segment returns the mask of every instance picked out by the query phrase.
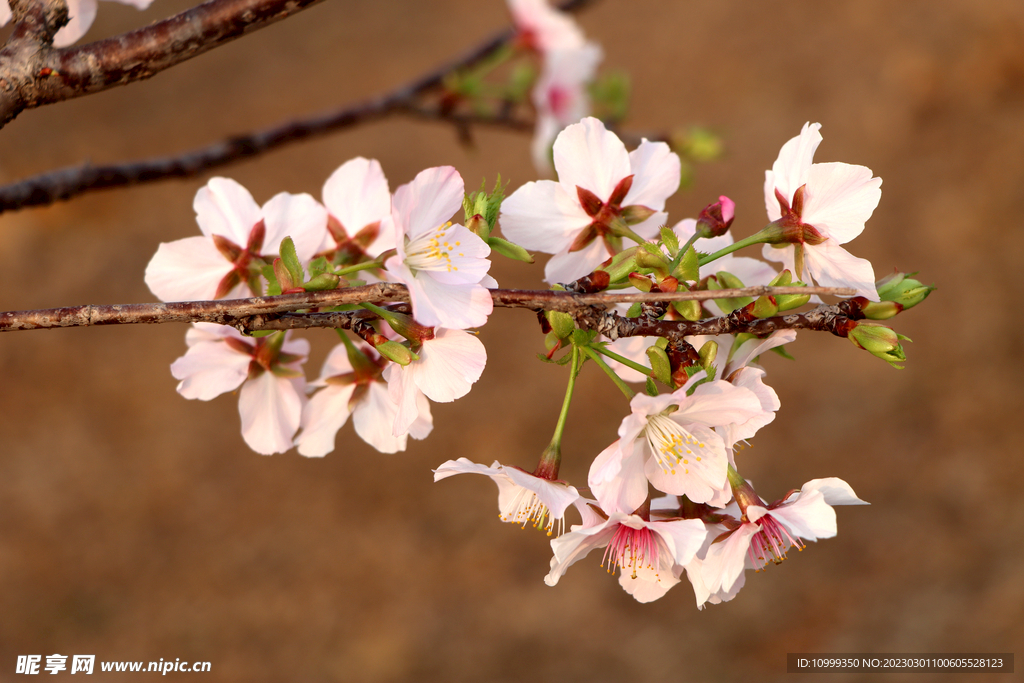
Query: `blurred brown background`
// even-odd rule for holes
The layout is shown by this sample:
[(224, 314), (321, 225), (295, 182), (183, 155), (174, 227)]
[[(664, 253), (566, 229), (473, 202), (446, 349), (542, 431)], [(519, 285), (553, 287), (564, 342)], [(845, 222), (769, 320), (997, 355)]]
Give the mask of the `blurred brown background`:
[[(673, 221), (692, 215), (722, 192), (738, 201), (737, 236), (763, 226), (762, 173), (805, 121), (822, 121), (824, 141), (815, 160), (864, 164), (884, 179), (882, 202), (851, 251), (873, 261), (879, 276), (895, 266), (939, 286), (931, 301), (893, 321), (909, 337), (907, 369), (899, 372), (838, 339), (805, 333), (791, 350), (799, 361), (766, 360), (784, 407), (740, 463), (765, 496), (775, 497), (813, 477), (842, 476), (872, 507), (838, 509), (840, 533), (749, 579), (736, 601), (697, 612), (687, 584), (651, 605), (638, 605), (590, 557), (574, 566), (555, 589), (542, 584), (550, 554), (546, 537), (497, 522), (493, 484), (470, 476), (432, 484), (430, 468), (456, 457), (532, 466), (550, 435), (564, 388), (564, 370), (533, 360), (542, 340), (529, 313), (498, 310), (481, 334), (491, 356), (485, 374), (466, 400), (434, 407), (435, 433), (403, 454), (379, 456), (345, 427), (337, 450), (323, 460), (253, 454), (241, 441), (235, 396), (203, 403), (178, 397), (167, 366), (185, 350), (183, 325), (17, 332), (0, 337), (0, 680), (13, 679), (17, 654), (95, 654), (98, 660), (211, 660), (210, 681), (716, 681), (785, 679), (786, 652), (1006, 652), (1024, 642), (1021, 374), (1020, 271), (1024, 249), (1024, 7), (1019, 0), (696, 1), (604, 0), (578, 17), (586, 32), (606, 49), (604, 68), (626, 69), (634, 78), (630, 129), (642, 131), (702, 123), (725, 137), (726, 156), (699, 168), (695, 185), (668, 202)], [(502, 0), (331, 1), (140, 84), (26, 113), (0, 132), (0, 182), (61, 166), (167, 154), (384, 91), (456, 55), (508, 22)], [(103, 193), (0, 217), (0, 310), (152, 300), (142, 273), (158, 243), (197, 234), (191, 204), (201, 179)], [(535, 178), (525, 135), (480, 129), (475, 149), (462, 148), (448, 126), (395, 119), (294, 146), (220, 171), (246, 184), (260, 203), (281, 190), (314, 194), (337, 165), (357, 154), (380, 159), (394, 189), (428, 166), (455, 164), (472, 187), (499, 172), (516, 186)], [(618, 391), (588, 367), (567, 428), (565, 477), (583, 485), (589, 460), (611, 441), (627, 406)], [(88, 40), (114, 34), (187, 7), (184, 1), (157, 0), (147, 13), (105, 2)], [(539, 284), (542, 269), (497, 261), (496, 276), (507, 287)], [(308, 333), (316, 349), (307, 374), (315, 376), (334, 333)], [(954, 673), (926, 680), (967, 680)]]

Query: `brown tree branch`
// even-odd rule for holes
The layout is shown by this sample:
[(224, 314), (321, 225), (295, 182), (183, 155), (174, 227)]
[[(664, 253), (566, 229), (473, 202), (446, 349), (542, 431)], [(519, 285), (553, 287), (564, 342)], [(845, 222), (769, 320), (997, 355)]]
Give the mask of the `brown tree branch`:
[[(163, 70), (280, 20), (318, 3), (323, 0), (210, 0), (203, 4), (164, 20), (122, 35), (80, 46), (53, 49), (50, 28), (43, 32), (17, 29), (0, 51), (0, 127), (12, 120), (23, 110), (78, 97), (148, 78)], [(60, 0), (45, 0), (36, 7), (47, 15), (53, 15), (53, 6)]]
[[(330, 307), (356, 303), (409, 302), (409, 293), (403, 284), (379, 283), (360, 287), (233, 300), (138, 304), (90, 305), (39, 310), (0, 312), (0, 331), (7, 331), (120, 324), (187, 322), (207, 322), (234, 325), (248, 330), (346, 326), (332, 323), (342, 318), (333, 313), (293, 313), (298, 310)], [(791, 294), (817, 294), (850, 295), (855, 293), (853, 289), (820, 287), (780, 287), (757, 286), (740, 289), (666, 293), (623, 293), (607, 292), (584, 294), (563, 291), (496, 289), (490, 290), (495, 307), (524, 308), (535, 311), (552, 310), (572, 313), (583, 327), (590, 329), (607, 329), (609, 337), (647, 335), (669, 336), (723, 333), (702, 331), (679, 332), (686, 325), (698, 325), (708, 322), (662, 321), (622, 318), (603, 309), (611, 304), (651, 301), (698, 300)], [(636, 321), (628, 325), (614, 321)]]
[[(329, 112), (301, 119), (290, 120), (259, 131), (235, 135), (225, 140), (180, 154), (95, 167), (87, 164), (54, 170), (0, 187), (0, 212), (32, 206), (46, 205), (94, 190), (123, 187), (172, 178), (187, 178), (253, 156), (264, 153), (286, 144), (329, 133), (394, 114), (402, 114), (424, 119), (449, 121), (461, 127), (477, 124), (498, 125), (516, 130), (532, 130), (533, 123), (504, 116), (492, 118), (421, 106), (417, 99), (433, 90), (441, 88), (447, 75), (476, 64), (504, 45), (517, 34), (510, 28), (499, 32), (457, 58), (385, 94)], [(0, 52), (0, 118), (10, 88), (3, 75), (8, 66), (5, 58), (9, 42)], [(594, 0), (568, 0), (559, 6), (564, 11), (578, 10)], [(134, 34), (126, 34), (110, 41), (123, 41)], [(58, 0), (44, 0), (49, 3), (63, 4)], [(33, 74), (40, 74), (41, 64)]]

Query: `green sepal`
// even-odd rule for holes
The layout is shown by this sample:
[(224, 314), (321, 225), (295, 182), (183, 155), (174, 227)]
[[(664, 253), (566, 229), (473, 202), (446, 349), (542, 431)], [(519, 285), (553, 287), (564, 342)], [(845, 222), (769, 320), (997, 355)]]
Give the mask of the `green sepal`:
[(647, 377), (645, 387), (646, 393), (650, 396), (658, 396), (659, 394), (657, 387), (652, 377)]
[(650, 362), (653, 376), (664, 385), (672, 386), (671, 373), (671, 367), (667, 352), (656, 345), (653, 345), (646, 349), (646, 354)]
[(714, 372), (713, 363), (717, 356), (719, 345), (713, 340), (708, 340), (698, 351), (698, 355), (701, 367), (710, 372)]
[(267, 296), (273, 296), (279, 295), (282, 293), (282, 289), (275, 273), (274, 266), (272, 265), (265, 265), (262, 269), (262, 273), (268, 284), (267, 287)]
[[(723, 289), (736, 289), (743, 288), (745, 285), (738, 277), (726, 271), (720, 271), (713, 276), (708, 278), (707, 283), (707, 287), (709, 291), (715, 291)], [(716, 304), (727, 314), (745, 306), (753, 301), (753, 297), (738, 297), (734, 298), (727, 298), (715, 299)]]
[(627, 312), (626, 317), (630, 318), (634, 318), (639, 317), (642, 313), (642, 304), (639, 302), (633, 302), (630, 306)]
[(691, 281), (695, 281), (699, 279), (699, 258), (692, 244), (681, 257), (679, 262), (672, 270), (671, 275), (679, 280)]
[(566, 339), (573, 335), (576, 326), (572, 316), (567, 313), (556, 311), (546, 311), (545, 316), (552, 328), (552, 333), (559, 339)]
[(534, 263), (534, 257), (524, 248), (518, 245), (498, 237), (490, 236), (485, 239), (488, 245), (495, 251), (502, 255), (512, 259), (529, 263)]
[(305, 280), (305, 275), (301, 264), (298, 258), (294, 243), (290, 236), (283, 239), (280, 246), (280, 257), (282, 262), (290, 275), (293, 287), (301, 287)]
[(671, 256), (675, 257), (679, 250), (680, 245), (679, 244), (678, 239), (673, 230), (666, 226), (661, 226), (660, 231), (661, 240)]
[(760, 296), (755, 301), (752, 310), (752, 314), (757, 318), (767, 318), (777, 315), (779, 311), (779, 307), (777, 301), (772, 296)]
[(696, 321), (701, 319), (703, 313), (700, 302), (696, 300), (678, 300), (672, 302), (672, 306), (680, 316), (689, 321)]
[(600, 334), (595, 330), (584, 330), (576, 328), (572, 332), (572, 341), (574, 345), (581, 346), (587, 346)]
[(548, 358), (545, 354), (537, 354), (538, 361), (539, 360), (546, 363), (560, 365), (558, 366), (563, 366), (569, 363), (572, 359), (572, 353), (566, 353), (557, 359)]
[(786, 349), (784, 344), (780, 346), (774, 347), (769, 350), (780, 356), (789, 360), (796, 360)]
[(304, 286), (305, 291), (318, 291), (336, 289), (343, 280), (333, 273), (321, 273), (311, 278)]

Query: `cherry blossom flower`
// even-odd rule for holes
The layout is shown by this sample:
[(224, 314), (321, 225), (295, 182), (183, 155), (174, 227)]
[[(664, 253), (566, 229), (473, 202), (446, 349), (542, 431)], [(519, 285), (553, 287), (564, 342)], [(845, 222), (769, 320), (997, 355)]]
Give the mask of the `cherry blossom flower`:
[(585, 501), (578, 501), (577, 505), (584, 517), (583, 525), (574, 525), (569, 533), (551, 541), (554, 556), (545, 583), (553, 587), (570, 566), (596, 548), (606, 548), (601, 564), (611, 573), (620, 571), (619, 584), (639, 602), (645, 603), (658, 599), (679, 582), (678, 574), (674, 572), (674, 567), (689, 564), (706, 537), (705, 525), (699, 520), (650, 521), (637, 514), (629, 514), (614, 509), (606, 516), (597, 512)]
[(290, 339), (288, 332), (254, 339), (244, 337), (232, 327), (207, 323), (195, 323), (185, 336), (189, 350), (171, 365), (172, 375), (179, 380), (177, 391), (187, 399), (209, 400), (220, 394), (240, 388), (239, 405), (243, 437), (251, 449), (265, 455), (287, 451), (292, 447), (292, 438), (299, 426), (304, 401), (305, 381), (300, 368), (309, 352), (309, 342), (303, 339)]
[(585, 42), (584, 35), (573, 19), (569, 15), (550, 6), (547, 0), (508, 0), (508, 6), (519, 33), (519, 38), (522, 44), (543, 53), (561, 49), (576, 49), (582, 47)]
[[(356, 433), (366, 442), (382, 453), (393, 453), (406, 450), (407, 434), (393, 435), (393, 428), (399, 407), (389, 398), (387, 385), (381, 376), (385, 363), (374, 349), (367, 345), (360, 345), (355, 353), (356, 364), (351, 361), (353, 356), (345, 344), (338, 344), (326, 358), (320, 377), (310, 385), (323, 388), (314, 394), (303, 410), (300, 426), (302, 431), (295, 440), (299, 453), (305, 456), (317, 457), (325, 455), (334, 449), (336, 434), (351, 415)], [(418, 439), (426, 438), (433, 427), (428, 400), (421, 393), (416, 396), (418, 416), (409, 429), (408, 435)]]
[(590, 99), (586, 86), (594, 79), (598, 65), (603, 57), (599, 45), (588, 43), (578, 48), (552, 50), (546, 54), (541, 74), (534, 86), (532, 97), (536, 112), (536, 127), (531, 149), (534, 165), (540, 173), (549, 173), (551, 168), (551, 146), (558, 133), (567, 126), (580, 120), (590, 114)]
[(447, 461), (434, 470), (434, 482), (457, 474), (474, 473), (489, 476), (497, 485), (499, 492), (499, 518), (504, 522), (525, 526), (532, 522), (535, 528), (542, 528), (550, 535), (561, 535), (564, 531), (564, 514), (569, 505), (580, 497), (576, 488), (560, 480), (554, 481), (533, 475), (513, 466), (505, 466), (496, 461), (490, 467), (475, 463), (465, 458)]
[(291, 236), (300, 260), (307, 261), (312, 258), (323, 238), (327, 223), (327, 211), (309, 194), (278, 193), (261, 208), (246, 189), (234, 180), (218, 177), (212, 179), (198, 191), (193, 204), (203, 237), (192, 237), (161, 244), (146, 268), (145, 281), (153, 293), (163, 301), (204, 300), (226, 297), (235, 298), (248, 295), (251, 266), (256, 259), (272, 260), (279, 252), (282, 239)]
[(799, 135), (784, 144), (771, 170), (766, 172), (765, 199), (769, 218), (784, 229), (797, 243), (765, 245), (762, 254), (769, 260), (781, 262), (803, 282), (813, 281), (822, 286), (849, 287), (856, 289), (859, 295), (878, 301), (871, 262), (854, 256), (841, 247), (859, 235), (879, 202), (881, 179), (872, 176), (872, 171), (866, 167), (841, 163), (812, 163), (813, 156), (822, 139), (819, 123), (806, 123)]
[(419, 393), (436, 402), (451, 402), (467, 394), (481, 375), (486, 362), (486, 349), (475, 335), (459, 330), (435, 328), (433, 338), (424, 339), (421, 346), (413, 349), (419, 357), (405, 366), (394, 363), (388, 365), (382, 375), (388, 383), (389, 396), (398, 407), (392, 434), (399, 436), (409, 431), (420, 415)]
[(449, 220), (462, 206), (465, 184), (456, 169), (447, 166), (428, 169), (419, 173), (413, 181), (398, 188), (393, 199), (392, 208), (397, 254), (386, 261), (386, 271), (394, 279), (408, 286), (412, 302), (414, 319), (422, 325), (461, 329), (483, 325), (494, 306), (489, 290), (480, 282), (488, 275), (490, 248), (481, 238), (464, 227)]
[(620, 248), (625, 234), (634, 234), (643, 239), (653, 237), (665, 220), (664, 207), (666, 199), (679, 188), (680, 160), (665, 143), (643, 140), (635, 151), (628, 153), (622, 141), (598, 119), (588, 117), (565, 128), (556, 138), (553, 151), (558, 181), (543, 180), (527, 183), (519, 188), (503, 202), (500, 221), (506, 237), (528, 249), (554, 254), (545, 267), (546, 281), (550, 283), (571, 281), (587, 274)]
[(717, 502), (722, 491), (726, 489), (728, 461), (724, 440), (712, 428), (735, 423), (743, 423), (762, 412), (760, 401), (751, 390), (721, 380), (700, 384), (689, 397), (686, 391), (705, 375), (698, 373), (676, 392), (653, 397), (642, 394), (635, 395), (631, 402), (632, 413), (623, 420), (618, 431), (620, 438), (598, 455), (592, 464), (588, 478), (591, 489), (603, 507), (624, 510), (634, 510), (647, 498), (648, 480), (659, 491), (675, 495), (686, 495), (693, 503)]
[[(64, 47), (73, 44), (83, 36), (91, 26), (97, 13), (97, 0), (66, 0), (68, 6), (69, 16), (69, 22), (55, 34), (53, 42), (54, 47)], [(9, 4), (5, 1), (0, 0), (0, 26), (4, 26), (10, 21), (12, 14)], [(152, 0), (114, 0), (122, 4), (131, 5), (140, 10), (145, 10), (151, 4)]]
[(328, 230), (317, 252), (345, 251), (353, 261), (362, 256), (375, 258), (387, 250), (395, 247), (395, 234), (390, 222), (391, 214), (391, 195), (388, 183), (378, 160), (358, 157), (346, 162), (333, 172), (324, 185), (322, 195), (324, 205), (329, 213)]
[(778, 564), (785, 560), (789, 549), (794, 546), (802, 550), (804, 545), (801, 539), (810, 541), (834, 537), (837, 532), (836, 515), (832, 505), (866, 505), (845, 481), (836, 478), (810, 480), (798, 491), (777, 502), (767, 505), (750, 504), (745, 507), (743, 521), (715, 539), (707, 551), (701, 570), (701, 577), (710, 594), (734, 594), (745, 568), (759, 570), (770, 562)]

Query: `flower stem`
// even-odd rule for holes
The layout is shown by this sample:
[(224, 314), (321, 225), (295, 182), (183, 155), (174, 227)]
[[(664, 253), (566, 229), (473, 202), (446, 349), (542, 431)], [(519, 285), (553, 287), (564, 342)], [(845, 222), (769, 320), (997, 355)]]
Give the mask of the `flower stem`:
[(626, 397), (631, 400), (635, 396), (635, 392), (611, 369), (598, 353), (588, 346), (585, 346), (580, 349), (603, 370)]
[(622, 356), (607, 349), (607, 347), (600, 345), (592, 345), (590, 348), (594, 351), (614, 360), (646, 376), (650, 376), (651, 370), (650, 368)]
[(334, 272), (334, 275), (343, 276), (363, 270), (374, 269), (378, 269), (382, 267), (382, 264), (378, 260), (374, 260), (353, 265), (342, 268)]
[(580, 368), (580, 355), (578, 346), (573, 345), (570, 367), (570, 375), (565, 395), (561, 409), (550, 444), (545, 450), (533, 475), (551, 480), (557, 479), (561, 456), (560, 446), (576, 381)]
[(745, 247), (757, 244), (765, 243), (774, 236), (767, 231), (774, 225), (770, 224), (766, 228), (752, 236), (736, 242), (731, 245), (703, 258), (699, 260), (699, 265), (703, 266), (716, 260), (721, 257)]

